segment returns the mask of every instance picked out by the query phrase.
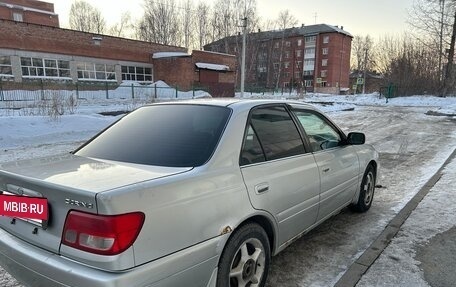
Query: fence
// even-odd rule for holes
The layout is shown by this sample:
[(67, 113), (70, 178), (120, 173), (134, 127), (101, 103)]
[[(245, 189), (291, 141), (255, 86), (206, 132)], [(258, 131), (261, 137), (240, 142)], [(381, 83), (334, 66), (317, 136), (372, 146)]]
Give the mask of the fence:
[(207, 96), (206, 89), (203, 87), (194, 88), (186, 92), (179, 91), (177, 87), (168, 87), (164, 82), (159, 82), (152, 84), (144, 85), (134, 82), (123, 83), (119, 85), (117, 83), (101, 82), (61, 82), (41, 81), (20, 82), (4, 81), (0, 81), (0, 101), (37, 101), (48, 100), (57, 94), (63, 98), (74, 97), (77, 99), (134, 99), (149, 100), (153, 99), (188, 98), (202, 97)]

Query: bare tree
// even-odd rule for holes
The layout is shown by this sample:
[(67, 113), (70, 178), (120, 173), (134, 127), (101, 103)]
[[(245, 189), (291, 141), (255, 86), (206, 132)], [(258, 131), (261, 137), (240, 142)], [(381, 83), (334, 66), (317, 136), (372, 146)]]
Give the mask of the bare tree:
[(372, 38), (368, 35), (365, 36), (355, 35), (352, 41), (352, 70), (360, 71), (369, 70), (373, 68), (374, 61), (373, 56), (373, 52), (374, 42)]
[(292, 27), (297, 25), (299, 23), (298, 22), (297, 18), (293, 15), (291, 13), (287, 8), (286, 10), (280, 11), (277, 20), (276, 20), (278, 28), (280, 29), (284, 29)]
[(87, 2), (83, 0), (76, 0), (71, 6), (70, 10), (69, 19), (70, 28), (76, 30), (94, 33), (103, 34), (106, 29), (106, 23), (99, 10), (91, 5)]
[(203, 2), (199, 2), (196, 8), (196, 23), (197, 39), (200, 51), (201, 50), (203, 50), (203, 46), (208, 43), (209, 43), (210, 39), (210, 27), (209, 23), (210, 7), (207, 3)]
[(195, 20), (193, 8), (193, 4), (192, 0), (185, 0), (183, 3), (183, 7), (181, 10), (181, 21), (182, 25), (183, 43), (184, 47), (189, 48), (193, 46), (194, 40)]
[(179, 14), (174, 0), (162, 0), (159, 2), (152, 0), (144, 0), (144, 14), (137, 27), (137, 35), (139, 39), (152, 42), (168, 45), (179, 45), (181, 40), (180, 36), (179, 19)]
[(456, 1), (452, 0), (415, 0), (413, 7), (409, 16), (408, 22), (416, 31), (416, 38), (419, 39), (422, 44), (426, 45), (438, 55), (438, 68), (437, 72), (440, 85), (440, 94), (443, 95), (448, 91), (448, 85), (451, 85), (451, 80), (452, 74), (448, 72), (448, 64), (445, 68), (444, 58), (447, 58), (447, 63), (451, 63), (452, 61), (447, 53), (445, 53), (451, 49), (451, 39), (453, 35), (454, 17), (456, 6)]
[(453, 91), (452, 91), (454, 94), (454, 81), (455, 83), (454, 74), (454, 66), (453, 68), (454, 62), (455, 49), (456, 35), (456, 11), (455, 11), (452, 29), (452, 31), (449, 50), (448, 51), (448, 59), (446, 69), (442, 93), (442, 96), (446, 96), (448, 94), (450, 87), (453, 87)]
[(124, 12), (121, 16), (120, 22), (112, 26), (109, 30), (109, 34), (113, 36), (120, 37), (130, 37), (131, 35), (132, 30), (134, 26), (132, 22), (131, 14), (127, 11), (128, 12)]
[(398, 93), (405, 96), (408, 95), (431, 93), (437, 92), (439, 88), (438, 81), (438, 55), (427, 45), (405, 33), (402, 37), (385, 36), (380, 38), (376, 46), (377, 54), (376, 66), (383, 75), (385, 79), (385, 84), (392, 84), (398, 86)]
[(282, 64), (284, 49), (285, 36), (286, 28), (290, 28), (296, 25), (297, 25), (298, 21), (296, 17), (292, 15), (288, 9), (280, 12), (278, 17), (276, 21), (279, 29), (282, 30), (282, 36), (280, 42), (280, 48), (278, 58), (279, 56), (279, 60), (277, 69), (275, 69), (276, 80), (276, 84), (275, 86), (277, 90), (279, 88), (279, 84), (282, 72)]

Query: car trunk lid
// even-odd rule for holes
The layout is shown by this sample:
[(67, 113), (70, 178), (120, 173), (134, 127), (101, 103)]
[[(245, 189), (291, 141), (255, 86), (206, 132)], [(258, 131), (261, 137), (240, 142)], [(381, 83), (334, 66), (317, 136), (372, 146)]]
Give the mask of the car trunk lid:
[(48, 209), (48, 219), (43, 221), (31, 220), (18, 217), (0, 216), (0, 227), (14, 235), (32, 244), (53, 252), (58, 253), (60, 246), (63, 228), (67, 214), (71, 210), (78, 210), (93, 213), (98, 213), (96, 195), (101, 192), (137, 183), (167, 176), (187, 171), (192, 168), (175, 168), (143, 166), (104, 161), (67, 154), (65, 155), (16, 162), (0, 165), (0, 191), (5, 195), (42, 198), (47, 199)]

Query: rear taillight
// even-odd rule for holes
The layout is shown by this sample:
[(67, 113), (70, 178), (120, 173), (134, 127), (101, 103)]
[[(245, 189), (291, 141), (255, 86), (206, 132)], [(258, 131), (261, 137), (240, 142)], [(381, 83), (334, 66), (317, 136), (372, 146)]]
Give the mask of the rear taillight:
[(135, 241), (142, 227), (145, 217), (143, 213), (139, 212), (110, 216), (85, 213), (78, 211), (70, 211), (66, 219), (62, 237), (62, 244), (93, 253), (103, 255), (116, 255), (128, 249)]

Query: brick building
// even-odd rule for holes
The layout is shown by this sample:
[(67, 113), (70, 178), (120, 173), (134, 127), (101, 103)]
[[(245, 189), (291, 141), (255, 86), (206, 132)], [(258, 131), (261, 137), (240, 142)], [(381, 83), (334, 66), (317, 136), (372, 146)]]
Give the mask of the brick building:
[(54, 11), (54, 4), (51, 3), (33, 0), (0, 0), (0, 19), (3, 19), (29, 23), (45, 25), (50, 26), (59, 27), (59, 20), (58, 15)]
[[(187, 48), (171, 46), (59, 28), (58, 17), (54, 12), (53, 4), (39, 1), (27, 0), (0, 0), (0, 80), (17, 82), (30, 81), (42, 81), (101, 82), (114, 84), (119, 84), (123, 81), (135, 81), (147, 84), (158, 80), (162, 80), (182, 90), (188, 90), (195, 86), (209, 87), (214, 84), (231, 85), (230, 93), (217, 94), (215, 89), (211, 96), (234, 96), (235, 62), (232, 56), (200, 51), (193, 51), (192, 55), (187, 54)], [(212, 65), (203, 65), (202, 69), (195, 64), (202, 63), (227, 66), (224, 70), (213, 69)], [(153, 58), (156, 53), (172, 53), (165, 57)], [(210, 80), (203, 76), (206, 73), (217, 74)], [(22, 10), (22, 18), (12, 15)], [(175, 57), (175, 55), (183, 55), (186, 57)]]
[[(304, 86), (307, 91), (330, 93), (338, 93), (349, 88), (350, 60), (352, 35), (341, 28), (324, 24), (304, 26), (277, 31), (267, 31), (248, 34), (247, 38), (246, 59), (246, 88), (289, 89), (303, 90)], [(228, 53), (237, 55), (238, 65), (237, 74), (240, 74), (240, 55), (242, 47), (242, 35), (228, 37), (209, 44), (204, 47), (204, 50)], [(238, 84), (241, 79), (237, 78)]]
[(156, 73), (155, 76), (156, 80), (164, 80), (169, 84), (183, 89), (200, 88), (207, 89), (210, 94), (220, 97), (234, 96), (235, 90), (235, 76), (234, 72), (236, 67), (236, 59), (234, 55), (225, 54), (194, 50), (191, 55), (179, 53), (154, 53), (153, 58)]

